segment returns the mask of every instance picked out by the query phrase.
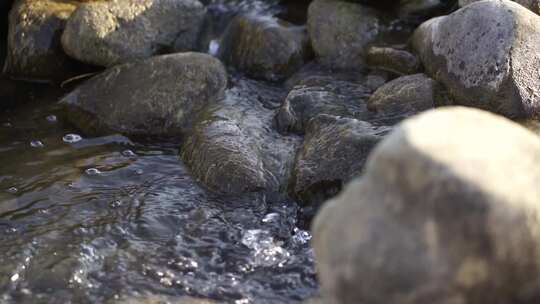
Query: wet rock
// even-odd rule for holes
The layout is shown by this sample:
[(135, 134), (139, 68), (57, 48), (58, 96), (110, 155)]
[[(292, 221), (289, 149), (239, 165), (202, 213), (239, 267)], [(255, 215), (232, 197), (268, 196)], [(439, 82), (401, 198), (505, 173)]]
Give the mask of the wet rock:
[(340, 80), (332, 77), (314, 76), (303, 80), (290, 92), (276, 114), (276, 126), (281, 133), (285, 133), (289, 132), (303, 134), (308, 121), (312, 118), (320, 114), (327, 114), (337, 116), (356, 118), (362, 120), (368, 119), (370, 115), (366, 105), (366, 100), (371, 92), (369, 88), (358, 83), (345, 80)]
[[(518, 3), (536, 13), (540, 13), (540, 1), (538, 0), (512, 0), (517, 3)], [(459, 0), (459, 7), (463, 7), (472, 3), (480, 1), (481, 0)]]
[(400, 0), (399, 2), (398, 15), (403, 19), (411, 21), (423, 21), (428, 19), (432, 17), (439, 16), (448, 13), (451, 8), (455, 5), (456, 0), (452, 1), (446, 0)]
[(62, 37), (62, 44), (67, 54), (83, 62), (95, 65), (108, 67), (118, 64), (146, 58), (163, 53), (195, 50), (197, 46), (197, 41), (206, 12), (204, 7), (198, 0), (118, 0), (114, 1), (103, 1), (86, 3), (78, 7), (68, 21)]
[(290, 75), (303, 65), (308, 55), (308, 38), (304, 27), (295, 26), (287, 22), (270, 17), (260, 17), (248, 15), (236, 17), (229, 26), (223, 37), (220, 49), (220, 56), (225, 62), (252, 77), (275, 81), (282, 80)]
[(421, 65), (417, 57), (413, 54), (405, 50), (389, 47), (371, 47), (367, 50), (366, 59), (367, 63), (372, 67), (381, 69), (400, 75), (408, 75), (421, 72)]
[(457, 104), (476, 107), (514, 118), (532, 116), (540, 107), (540, 71), (536, 68), (540, 63), (540, 55), (536, 49), (540, 41), (540, 17), (516, 3), (506, 0), (476, 2), (447, 16), (432, 19), (422, 24), (416, 31), (412, 39), (412, 44), (424, 65), (427, 74), (444, 84)]
[(181, 154), (182, 158), (194, 176), (210, 190), (225, 194), (239, 194), (251, 192), (266, 192), (270, 193), (283, 192), (289, 178), (295, 152), (300, 140), (294, 136), (282, 136), (272, 129), (273, 110), (271, 106), (276, 101), (266, 101), (261, 99), (275, 97), (277, 101), (282, 100), (282, 95), (276, 92), (277, 88), (244, 79), (235, 80), (235, 85), (227, 91), (225, 99), (207, 108), (195, 124), (192, 132), (183, 145)]
[(308, 12), (308, 30), (314, 52), (320, 62), (329, 67), (341, 69), (356, 69), (364, 65), (365, 48), (375, 39), (382, 29), (382, 23), (378, 12), (371, 8), (359, 4), (341, 1), (323, 0), (316, 0), (311, 3)]
[(193, 120), (193, 116), (207, 105), (221, 98), (227, 84), (227, 74), (220, 61), (209, 55), (198, 53), (180, 53), (153, 57), (146, 60), (113, 67), (87, 81), (64, 98), (62, 102), (68, 107), (71, 121), (85, 131), (90, 133), (112, 131), (128, 134), (157, 135), (169, 136), (183, 133)]
[(367, 102), (368, 109), (376, 112), (379, 117), (389, 118), (392, 117), (400, 117), (404, 118), (432, 108), (437, 105), (444, 105), (448, 103), (444, 94), (444, 90), (437, 82), (423, 74), (415, 74), (401, 77), (387, 83), (374, 92), (370, 97)]
[(314, 225), (314, 247), (318, 264), (318, 273), (323, 292), (337, 301), (331, 303), (471, 303), (537, 303), (540, 299), (538, 285), (540, 248), (538, 238), (540, 209), (538, 203), (540, 196), (540, 169), (537, 165), (540, 152), (540, 139), (534, 134), (505, 118), (476, 109), (457, 107), (450, 107), (430, 111), (407, 120), (382, 141), (371, 154), (362, 177), (347, 186), (339, 197), (328, 202), (316, 218)]
[(164, 296), (150, 295), (152, 296), (140, 297), (132, 297), (124, 299), (107, 302), (110, 304), (166, 304), (164, 303), (171, 304), (215, 304), (219, 303), (211, 300), (194, 298), (190, 297), (180, 297)]
[(387, 127), (379, 128), (368, 123), (354, 119), (337, 117), (323, 114), (310, 120), (307, 127), (303, 146), (298, 153), (293, 171), (290, 188), (292, 195), (304, 204), (317, 205), (336, 195), (348, 181), (360, 174), (368, 155), (372, 149), (388, 131)]
[(4, 73), (14, 78), (37, 80), (50, 80), (59, 81), (73, 75), (76, 70), (76, 65), (63, 51), (59, 40), (67, 19), (76, 8), (75, 2), (69, 1), (41, 0), (16, 0), (10, 13), (7, 55), (4, 67)]

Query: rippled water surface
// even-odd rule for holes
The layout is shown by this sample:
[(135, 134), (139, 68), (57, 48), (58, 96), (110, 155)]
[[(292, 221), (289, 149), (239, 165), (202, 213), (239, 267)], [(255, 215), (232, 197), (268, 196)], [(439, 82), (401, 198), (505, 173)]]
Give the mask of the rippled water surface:
[(66, 123), (52, 97), (50, 101), (39, 100), (0, 115), (0, 291), (2, 303), (101, 303), (116, 298), (140, 294), (192, 295), (239, 303), (293, 303), (316, 293), (317, 285), (314, 277), (312, 252), (308, 243), (310, 234), (296, 227), (297, 205), (289, 201), (268, 201), (263, 197), (226, 198), (213, 196), (198, 185), (187, 173), (178, 156), (177, 145), (168, 143), (143, 143), (118, 135), (99, 137), (86, 136)]
[[(317, 293), (312, 251), (309, 245), (310, 233), (297, 227), (298, 207), (295, 202), (283, 200), (273, 201), (261, 196), (218, 197), (205, 190), (192, 179), (178, 157), (179, 142), (143, 141), (114, 134), (98, 137), (82, 133), (66, 122), (56, 102), (61, 95), (39, 87), (29, 89), (28, 83), (14, 89), (16, 100), (0, 100), (7, 104), (18, 104), (15, 110), (0, 113), (0, 303), (114, 303), (116, 299), (155, 294), (175, 296), (191, 296), (214, 299), (228, 303), (297, 303)], [(231, 17), (238, 13), (276, 14), (281, 10), (276, 1), (234, 1), (206, 0), (215, 23), (208, 39), (215, 39)]]

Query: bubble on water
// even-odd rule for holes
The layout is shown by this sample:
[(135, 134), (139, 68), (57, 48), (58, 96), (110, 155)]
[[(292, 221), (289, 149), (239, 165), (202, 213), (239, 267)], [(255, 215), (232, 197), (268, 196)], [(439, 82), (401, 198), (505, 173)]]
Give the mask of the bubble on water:
[(44, 146), (44, 145), (41, 141), (37, 140), (34, 140), (30, 142), (30, 146), (34, 148), (43, 148)]
[(312, 236), (309, 232), (298, 228), (294, 228), (294, 233), (295, 233), (292, 237), (293, 244), (294, 243), (298, 245), (302, 245), (306, 244), (311, 240)]
[(118, 200), (111, 202), (110, 205), (112, 208), (117, 208), (122, 206), (122, 201)]
[(126, 157), (135, 157), (138, 155), (131, 150), (126, 150), (122, 152), (122, 155)]
[(186, 272), (195, 270), (199, 267), (198, 262), (190, 258), (184, 257), (182, 256), (177, 258), (170, 261), (169, 260), (169, 265), (173, 266), (179, 270)]
[(18, 273), (16, 273), (12, 275), (10, 279), (12, 283), (13, 282), (16, 282), (20, 277)]
[(282, 267), (288, 260), (291, 254), (285, 249), (280, 246), (281, 244), (275, 241), (268, 231), (257, 229), (247, 230), (244, 234), (241, 241), (244, 245), (252, 250), (251, 263), (255, 266), (262, 266), (267, 267), (276, 265)]
[(54, 115), (50, 115), (46, 117), (46, 120), (51, 123), (56, 123), (58, 121), (57, 116)]
[(264, 223), (276, 222), (279, 219), (280, 215), (279, 213), (270, 213), (266, 215), (265, 216), (262, 220), (263, 224)]
[(210, 41), (209, 46), (208, 53), (213, 56), (217, 56), (219, 51), (220, 46), (218, 40), (214, 40), (216, 39)]
[(92, 176), (101, 174), (101, 171), (96, 168), (89, 168), (85, 170), (85, 173), (88, 175)]
[(7, 192), (13, 194), (17, 193), (18, 192), (18, 188), (14, 187), (9, 187), (11, 188), (7, 189)]
[(62, 138), (64, 142), (69, 143), (74, 143), (78, 142), (82, 140), (82, 137), (80, 135), (76, 134), (67, 134)]
[(141, 169), (137, 169), (136, 171), (135, 169), (135, 174), (140, 175), (141, 175), (145, 172)]

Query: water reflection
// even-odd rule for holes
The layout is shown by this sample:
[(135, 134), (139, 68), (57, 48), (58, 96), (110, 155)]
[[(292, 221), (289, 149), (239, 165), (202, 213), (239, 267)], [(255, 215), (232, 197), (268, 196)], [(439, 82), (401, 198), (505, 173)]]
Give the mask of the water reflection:
[[(64, 121), (61, 113), (54, 103), (33, 103), (19, 108), (17, 112), (0, 114), (0, 184), (0, 303), (102, 303), (116, 297), (144, 294), (187, 295), (241, 303), (296, 303), (316, 292), (312, 252), (306, 239), (310, 234), (296, 228), (297, 205), (292, 202), (272, 202), (263, 197), (222, 198), (211, 195), (190, 177), (180, 162), (175, 144), (144, 144), (116, 135), (93, 138), (82, 136), (77, 140), (65, 140), (66, 134), (80, 134)], [(37, 138), (45, 145), (37, 149), (28, 145)]]

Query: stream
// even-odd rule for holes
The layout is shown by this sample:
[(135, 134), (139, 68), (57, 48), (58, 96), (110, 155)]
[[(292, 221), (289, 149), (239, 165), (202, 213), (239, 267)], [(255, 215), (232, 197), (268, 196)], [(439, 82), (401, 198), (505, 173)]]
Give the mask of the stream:
[[(299, 207), (294, 201), (273, 201), (261, 195), (249, 195), (241, 197), (219, 197), (202, 188), (188, 173), (179, 158), (178, 143), (149, 141), (115, 134), (98, 137), (82, 133), (66, 121), (57, 102), (64, 92), (40, 85), (21, 84), (17, 91), (17, 108), (0, 114), (0, 303), (105, 303), (135, 296), (153, 295), (190, 296), (212, 299), (227, 303), (298, 303), (319, 293), (315, 276), (313, 252), (309, 244), (310, 234), (298, 221)], [(276, 13), (280, 8), (271, 1), (207, 1), (219, 24), (239, 11), (268, 12)]]

